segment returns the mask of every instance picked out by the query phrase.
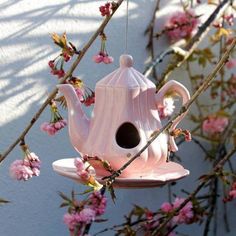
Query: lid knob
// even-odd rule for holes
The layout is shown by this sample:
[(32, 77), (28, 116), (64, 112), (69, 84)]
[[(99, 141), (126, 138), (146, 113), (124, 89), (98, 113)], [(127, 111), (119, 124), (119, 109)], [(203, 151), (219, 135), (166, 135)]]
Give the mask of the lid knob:
[(124, 54), (126, 55), (121, 55), (120, 58), (120, 66), (123, 67), (132, 67), (133, 65), (133, 57), (130, 55), (128, 55)]

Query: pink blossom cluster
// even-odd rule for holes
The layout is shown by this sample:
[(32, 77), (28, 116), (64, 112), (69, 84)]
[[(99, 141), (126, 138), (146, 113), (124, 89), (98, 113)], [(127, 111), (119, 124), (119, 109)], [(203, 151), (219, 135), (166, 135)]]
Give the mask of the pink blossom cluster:
[(113, 57), (109, 56), (106, 49), (106, 43), (107, 37), (105, 33), (103, 31), (101, 34), (100, 32), (101, 44), (100, 50), (98, 54), (93, 56), (93, 58), (92, 58), (95, 63), (99, 63), (104, 62), (102, 63), (108, 64), (112, 63), (114, 61)]
[(81, 103), (82, 103), (86, 106), (89, 106), (95, 103), (95, 93), (91, 90), (89, 88), (89, 91), (85, 90), (82, 88), (75, 88), (75, 91)]
[(172, 115), (175, 108), (174, 103), (174, 99), (171, 97), (164, 97), (163, 102), (163, 104), (159, 104), (157, 108), (159, 113), (160, 119), (163, 119), (168, 117)]
[(83, 235), (81, 231), (81, 230), (85, 225), (89, 224), (95, 220), (95, 218), (96, 214), (94, 210), (90, 208), (85, 208), (78, 212), (66, 213), (63, 219), (65, 224), (66, 224), (73, 236), (75, 235), (74, 232), (77, 232), (76, 236), (80, 236)]
[[(72, 210), (74, 211), (65, 214), (64, 217), (64, 223), (68, 226), (69, 230), (73, 236), (75, 235), (78, 236), (83, 235), (83, 228), (88, 224), (92, 223), (96, 218), (96, 217), (100, 216), (104, 214), (107, 202), (107, 198), (103, 195), (98, 191), (91, 193), (87, 200), (80, 206), (84, 207), (78, 211)], [(81, 167), (82, 165), (80, 161), (76, 163), (78, 164), (77, 165)], [(77, 234), (74, 233), (77, 232)]]
[(231, 200), (236, 199), (236, 182), (234, 182), (231, 187), (230, 192), (229, 190), (228, 196), (226, 196), (223, 200), (224, 202), (233, 201)]
[(76, 92), (78, 99), (79, 97), (80, 102), (83, 102), (84, 100), (84, 93), (85, 93), (83, 88), (75, 88), (75, 92)]
[(203, 131), (209, 135), (213, 135), (222, 133), (228, 125), (229, 124), (229, 120), (228, 117), (222, 116), (218, 116), (214, 115), (209, 117), (203, 121), (202, 127)]
[(89, 203), (91, 208), (95, 211), (97, 217), (98, 216), (99, 216), (105, 213), (105, 211), (107, 204), (107, 198), (103, 195), (102, 195), (100, 191), (96, 191), (92, 193), (89, 197)]
[(67, 49), (69, 52), (69, 53), (65, 51), (62, 53), (62, 56), (65, 62), (68, 62), (71, 58), (72, 56), (70, 55), (73, 55), (74, 51), (73, 53), (73, 49), (68, 47)]
[(165, 25), (165, 30), (168, 37), (170, 38), (171, 42), (175, 42), (181, 39), (185, 39), (191, 37), (199, 22), (193, 11), (186, 11), (184, 12), (177, 12), (171, 17), (170, 18)]
[[(174, 201), (173, 203), (165, 202), (161, 205), (160, 213), (156, 214), (154, 213), (148, 209), (144, 209), (146, 218), (147, 221), (142, 225), (146, 233), (147, 232), (151, 232), (159, 226), (162, 222), (164, 217), (170, 214), (180, 206), (185, 200), (184, 198), (179, 198), (177, 197)], [(194, 212), (192, 202), (188, 202), (173, 218), (172, 221), (167, 224), (166, 228), (162, 231), (163, 235), (173, 236), (176, 235), (173, 231), (172, 226), (178, 224), (189, 224), (193, 222), (194, 222)]]
[(95, 93), (93, 92), (90, 93), (92, 94), (87, 94), (87, 96), (85, 96), (83, 101), (82, 102), (85, 106), (89, 106), (95, 103)]
[[(177, 215), (173, 217), (173, 223), (176, 224), (182, 224), (186, 223), (186, 224), (190, 223), (194, 215), (193, 211), (193, 207), (192, 202), (188, 202), (178, 213)], [(168, 202), (163, 203), (161, 207), (162, 212), (167, 213), (169, 213), (178, 208), (185, 200), (184, 198), (179, 198), (177, 197), (173, 203), (174, 204), (172, 204)]]
[(228, 8), (226, 12), (224, 13), (222, 17), (216, 20), (213, 24), (214, 27), (217, 28), (221, 28), (223, 27), (223, 23), (225, 24), (226, 22), (229, 26), (233, 26), (234, 24), (234, 14), (232, 8), (230, 8), (232, 7)]
[(106, 3), (103, 7), (103, 5), (99, 7), (99, 10), (102, 16), (110, 16), (112, 12), (112, 4), (108, 2), (109, 3)]
[(48, 63), (48, 64), (51, 69), (51, 74), (56, 75), (57, 75), (58, 79), (62, 78), (63, 76), (64, 78), (65, 72), (61, 67), (61, 69), (57, 69), (57, 66), (56, 68), (54, 60), (50, 60)]
[(234, 24), (234, 14), (232, 13), (224, 15), (223, 14), (223, 19), (227, 22), (229, 26), (233, 26)]
[(192, 138), (191, 134), (189, 130), (184, 130), (183, 133), (184, 133), (184, 137), (186, 142), (190, 142), (192, 139)]
[(106, 64), (110, 64), (113, 63), (114, 60), (113, 57), (110, 56), (106, 53), (102, 51), (101, 50), (98, 54), (93, 56), (93, 58), (92, 58), (95, 63), (100, 63), (102, 62)]
[(69, 80), (69, 83), (73, 85), (74, 88), (78, 98), (79, 98), (80, 102), (84, 104), (85, 106), (89, 106), (93, 104), (95, 101), (95, 95), (94, 91), (93, 91), (89, 88), (85, 86), (81, 80), (75, 77), (74, 77)]
[(38, 157), (35, 153), (31, 152), (32, 153), (26, 153), (24, 159), (22, 160), (15, 160), (10, 166), (10, 170), (9, 168), (10, 175), (13, 179), (20, 180), (25, 180), (25, 181), (33, 177), (34, 176), (39, 176), (40, 172), (40, 166), (41, 162)]
[(230, 59), (226, 64), (227, 69), (232, 69), (236, 67), (236, 59), (234, 58), (232, 59)]
[(84, 162), (81, 158), (75, 158), (74, 163), (74, 164), (76, 168), (76, 172), (79, 177), (85, 182), (87, 182), (89, 180), (90, 176), (94, 176), (95, 174), (94, 170), (90, 168), (86, 167), (85, 163)]
[(56, 133), (67, 125), (67, 121), (65, 119), (61, 119), (55, 122), (44, 122), (40, 127), (41, 131), (47, 132), (49, 136), (50, 134), (51, 136), (56, 134)]
[(145, 210), (145, 214), (146, 220), (147, 220), (143, 226), (146, 232), (149, 231), (150, 231), (155, 228), (158, 227), (159, 223), (159, 219), (155, 219), (155, 216), (153, 212), (148, 209)]

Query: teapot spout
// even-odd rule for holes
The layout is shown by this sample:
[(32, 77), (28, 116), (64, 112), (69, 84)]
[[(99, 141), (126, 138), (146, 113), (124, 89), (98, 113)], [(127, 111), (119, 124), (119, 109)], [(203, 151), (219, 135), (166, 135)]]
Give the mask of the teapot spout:
[(63, 94), (66, 100), (68, 111), (68, 120), (69, 136), (72, 144), (75, 148), (77, 151), (81, 152), (83, 148), (83, 145), (87, 139), (89, 132), (89, 125), (90, 121), (87, 117), (82, 108), (81, 103), (72, 85), (68, 84), (60, 84), (58, 85), (57, 86), (58, 90)]

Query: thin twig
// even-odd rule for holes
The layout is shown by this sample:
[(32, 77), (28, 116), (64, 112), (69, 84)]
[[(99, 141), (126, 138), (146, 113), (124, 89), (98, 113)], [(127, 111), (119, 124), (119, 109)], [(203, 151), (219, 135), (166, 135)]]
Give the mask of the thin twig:
[[(195, 83), (195, 80), (193, 80), (193, 76), (191, 72), (191, 69), (189, 61), (186, 61), (186, 68), (189, 78), (191, 81), (192, 90), (194, 91), (193, 84), (194, 81)], [(196, 99), (195, 103), (197, 107), (199, 115), (200, 120), (202, 120), (203, 115), (202, 113), (201, 106), (198, 99)]]
[[(224, 224), (226, 232), (230, 232), (230, 228), (228, 219), (227, 208), (227, 204), (223, 204), (223, 214)], [(223, 183), (223, 188), (224, 196), (226, 196), (226, 189), (224, 184)], [(228, 161), (230, 161), (229, 159)]]
[[(159, 227), (154, 230), (152, 234), (153, 236), (155, 235), (162, 230), (177, 213), (189, 202), (193, 199), (196, 195), (209, 181), (209, 180), (207, 177), (206, 179), (199, 183), (199, 184), (195, 190), (190, 194), (189, 195), (181, 205), (173, 211), (171, 215), (168, 216), (163, 223), (159, 225)], [(234, 155), (236, 151), (236, 147), (234, 147), (231, 151), (220, 160), (210, 173), (209, 175), (216, 172), (217, 171), (221, 170), (226, 162)]]
[[(95, 40), (104, 29), (112, 17), (113, 15), (122, 3), (125, 0), (119, 0), (117, 3), (116, 8), (114, 8), (112, 14), (104, 19), (100, 26), (97, 30), (91, 37), (87, 43), (80, 52), (76, 59), (72, 65), (63, 78), (59, 80), (59, 84), (63, 84), (68, 78), (72, 76), (72, 74), (84, 56), (87, 51)], [(0, 156), (0, 164), (8, 155), (26, 135), (38, 119), (44, 110), (51, 101), (56, 95), (59, 89), (55, 88), (48, 96), (48, 97), (33, 117), (30, 122), (19, 136)]]
[[(230, 123), (222, 136), (220, 142), (219, 141), (220, 145), (218, 147), (218, 156), (216, 164), (215, 162), (214, 165), (213, 169), (210, 173), (209, 176), (215, 176), (211, 174), (213, 174), (216, 172), (218, 172), (223, 169), (224, 164), (229, 161), (231, 157), (236, 151), (236, 145), (227, 155), (226, 153), (222, 159), (221, 155), (221, 151), (224, 147), (223, 143), (224, 144), (230, 135), (230, 132), (232, 132), (232, 127), (235, 125), (236, 121), (236, 110), (233, 115), (233, 119), (230, 120)], [(153, 233), (152, 235), (156, 235), (154, 233), (160, 232), (168, 223), (174, 216), (177, 213), (201, 190), (209, 181), (210, 179), (207, 178), (201, 182), (196, 189), (192, 192), (180, 206), (177, 210), (173, 212), (173, 215), (169, 216)], [(236, 42), (236, 38), (234, 41)], [(225, 53), (223, 56), (224, 57)]]
[[(155, 8), (150, 22), (149, 25), (145, 31), (145, 34), (149, 34), (148, 44), (147, 44), (146, 48), (149, 49), (151, 58), (151, 61), (153, 61), (155, 57), (154, 50), (154, 27), (156, 18), (156, 14), (159, 9), (160, 1), (162, 0), (157, 0)], [(156, 72), (156, 68), (154, 68), (153, 71), (153, 77), (156, 78), (157, 76)]]
[[(172, 46), (166, 50), (160, 54), (160, 55), (150, 62), (143, 72), (143, 74), (147, 77), (151, 74), (152, 70), (159, 64), (163, 62), (164, 58), (169, 55), (173, 54), (179, 57), (180, 58), (184, 58), (186, 56), (187, 52), (179, 47), (175, 46)], [(159, 82), (158, 83), (159, 85)]]
[[(210, 179), (205, 178), (202, 182), (200, 182), (195, 190), (191, 193), (186, 193), (189, 195), (185, 200), (179, 207), (180, 208), (176, 208), (174, 212), (170, 215), (160, 224), (158, 228), (156, 228), (152, 235), (157, 235), (158, 232), (162, 232), (161, 231), (177, 213), (190, 201), (194, 198), (201, 189), (208, 183)], [(209, 173), (209, 176), (212, 176), (212, 173), (214, 173), (222, 169), (225, 163), (234, 155), (236, 151), (236, 147), (234, 147), (231, 151), (220, 160)], [(117, 228), (123, 227), (128, 224), (127, 223), (127, 222), (116, 225), (114, 225), (111, 227), (104, 229), (101, 231), (98, 232), (93, 236), (98, 235), (111, 230), (115, 230)], [(131, 222), (129, 226), (133, 226), (146, 221), (146, 218), (142, 218), (144, 219), (141, 219)], [(158, 212), (157, 212), (153, 214), (158, 214)]]
[(213, 217), (216, 210), (217, 197), (218, 185), (218, 181), (217, 177), (213, 177), (215, 178), (211, 180), (211, 184), (210, 189), (211, 193), (212, 193), (210, 198), (209, 199), (209, 204), (210, 208), (205, 224), (203, 235), (206, 236), (207, 236), (210, 229), (210, 226), (212, 218)]
[(134, 161), (141, 155), (143, 151), (147, 149), (154, 140), (162, 133), (170, 129), (174, 122), (179, 119), (180, 116), (187, 111), (196, 99), (209, 85), (213, 80), (217, 74), (225, 64), (227, 61), (230, 54), (233, 50), (236, 44), (236, 39), (233, 40), (233, 41), (213, 70), (211, 74), (206, 78), (202, 84), (198, 89), (192, 96), (190, 100), (181, 108), (179, 113), (174, 116), (168, 123), (159, 130), (155, 132), (154, 133), (143, 148), (141, 148), (139, 152), (136, 154), (119, 169), (112, 174), (112, 175), (104, 177), (103, 179), (107, 179), (107, 183), (105, 184), (109, 185), (113, 183), (115, 181), (116, 177), (119, 177), (123, 171), (124, 170)]
[(198, 145), (201, 149), (207, 156), (208, 157), (210, 157), (212, 159), (215, 157), (211, 155), (208, 151), (202, 144), (202, 143), (197, 140), (196, 138), (192, 137), (192, 141)]
[[(210, 225), (215, 212), (216, 212), (217, 208), (217, 198), (218, 184), (218, 180), (216, 177), (211, 181), (211, 185), (212, 189), (211, 192), (213, 193), (210, 199), (209, 200), (209, 204), (211, 207), (207, 218), (206, 221), (204, 229), (204, 236), (207, 236), (210, 229)], [(222, 159), (226, 154), (225, 146), (226, 140), (232, 135), (230, 135), (236, 122), (236, 111), (235, 111), (232, 116), (230, 123), (222, 136), (220, 140), (219, 145), (217, 149), (216, 161), (215, 161), (214, 165)], [(216, 232), (217, 225), (215, 222), (214, 227), (214, 232)], [(215, 216), (216, 218), (216, 213)]]
[[(231, 0), (225, 0), (220, 3), (209, 17), (201, 26), (198, 31), (194, 36), (182, 50), (188, 52), (182, 57), (177, 56), (171, 64), (169, 64), (165, 71), (163, 73), (159, 81), (158, 90), (166, 80), (170, 73), (174, 71), (174, 70), (182, 65), (184, 61), (186, 61), (202, 40), (208, 32), (210, 29), (210, 25), (218, 18), (228, 5), (230, 1)], [(145, 76), (148, 76), (151, 72), (154, 67), (162, 61), (162, 60), (157, 59), (161, 56), (157, 56), (147, 67), (145, 71)], [(167, 54), (164, 52), (160, 54), (162, 56)], [(170, 49), (166, 50), (170, 52)], [(172, 53), (174, 53), (173, 50)]]

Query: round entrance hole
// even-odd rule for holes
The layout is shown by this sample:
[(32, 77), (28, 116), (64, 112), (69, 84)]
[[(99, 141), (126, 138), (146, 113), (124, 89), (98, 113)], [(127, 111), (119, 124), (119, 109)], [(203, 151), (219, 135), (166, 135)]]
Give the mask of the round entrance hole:
[(139, 144), (140, 140), (140, 138), (139, 133), (137, 129), (132, 123), (128, 122), (124, 123), (123, 123), (118, 129), (116, 133), (116, 141), (119, 146), (123, 148), (130, 149), (135, 147)]

